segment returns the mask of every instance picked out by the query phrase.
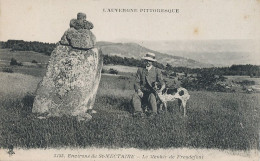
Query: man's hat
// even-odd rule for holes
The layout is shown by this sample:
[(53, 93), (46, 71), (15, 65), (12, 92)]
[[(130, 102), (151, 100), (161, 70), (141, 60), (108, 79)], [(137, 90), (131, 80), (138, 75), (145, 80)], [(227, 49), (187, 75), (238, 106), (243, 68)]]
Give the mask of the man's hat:
[(149, 52), (143, 57), (141, 58), (143, 59), (154, 62), (154, 61), (158, 61), (155, 59), (155, 54), (150, 52)]

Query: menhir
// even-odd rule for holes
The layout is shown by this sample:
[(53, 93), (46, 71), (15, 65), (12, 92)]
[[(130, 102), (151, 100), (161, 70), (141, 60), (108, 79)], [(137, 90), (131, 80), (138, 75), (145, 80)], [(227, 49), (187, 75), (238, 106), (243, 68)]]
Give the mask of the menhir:
[(77, 13), (77, 19), (70, 20), (70, 28), (65, 32), (57, 46), (52, 52), (46, 74), (40, 83), (36, 92), (36, 96), (34, 102), (32, 112), (48, 116), (76, 116), (78, 120), (90, 120), (92, 117), (88, 111), (92, 110), (101, 76), (101, 71), (103, 63), (100, 50), (95, 48), (96, 40), (95, 35), (89, 30), (93, 28), (93, 23), (86, 20), (86, 14), (82, 13)]

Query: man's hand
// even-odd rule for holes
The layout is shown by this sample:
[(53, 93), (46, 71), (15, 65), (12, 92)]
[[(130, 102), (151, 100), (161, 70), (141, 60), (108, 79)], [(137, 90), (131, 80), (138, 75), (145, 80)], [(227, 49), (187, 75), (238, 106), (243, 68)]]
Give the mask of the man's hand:
[(140, 98), (144, 97), (143, 96), (143, 93), (139, 88), (137, 92), (137, 93)]

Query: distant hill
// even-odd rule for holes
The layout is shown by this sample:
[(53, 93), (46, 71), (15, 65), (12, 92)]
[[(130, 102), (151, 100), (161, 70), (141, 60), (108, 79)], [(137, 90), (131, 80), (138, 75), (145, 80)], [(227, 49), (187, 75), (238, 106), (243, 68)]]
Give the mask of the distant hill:
[(181, 67), (198, 68), (209, 67), (213, 67), (213, 65), (205, 63), (202, 63), (191, 59), (183, 58), (185, 57), (175, 56), (169, 55), (149, 49), (140, 45), (136, 43), (114, 43), (110, 42), (100, 41), (101, 42), (97, 42), (97, 46), (101, 48), (103, 52), (103, 54), (112, 55), (116, 55), (122, 57), (126, 57), (131, 58), (140, 59), (148, 52), (152, 52), (156, 54), (156, 59), (157, 59), (159, 63), (161, 63), (165, 65), (168, 63), (174, 67)]
[[(157, 59), (159, 63), (166, 65), (167, 63), (174, 67), (178, 67), (199, 68), (205, 68), (212, 67), (214, 66), (208, 63), (201, 63), (201, 61), (196, 61), (192, 59), (186, 58), (179, 56), (175, 56), (162, 53), (164, 52), (159, 52), (142, 46), (137, 43), (117, 43), (101, 41), (97, 43), (97, 47), (101, 48), (104, 54), (106, 55), (113, 56), (117, 56), (131, 58), (139, 59), (140, 60), (147, 52), (151, 52), (156, 54), (156, 59)], [(28, 42), (21, 40), (9, 40), (3, 44), (5, 48), (10, 48), (15, 51), (33, 51), (41, 53), (45, 53), (46, 55), (50, 55), (52, 51), (55, 47), (56, 45), (53, 43), (32, 42)]]
[(174, 41), (135, 41), (145, 47), (164, 53), (175, 56), (180, 56), (191, 59), (208, 64), (212, 64), (215, 66), (230, 66), (234, 64), (247, 64), (260, 65), (260, 40), (178, 40)]

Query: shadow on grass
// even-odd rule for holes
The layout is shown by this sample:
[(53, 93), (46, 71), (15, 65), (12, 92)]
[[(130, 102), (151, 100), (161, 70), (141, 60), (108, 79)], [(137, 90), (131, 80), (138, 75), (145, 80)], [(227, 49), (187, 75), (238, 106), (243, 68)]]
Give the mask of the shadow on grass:
[(133, 107), (131, 105), (130, 100), (129, 98), (121, 97), (117, 97), (110, 95), (112, 96), (97, 96), (96, 101), (94, 106), (94, 110), (95, 108), (98, 109), (109, 110), (111, 109), (119, 111), (125, 111), (131, 113), (133, 112)]

